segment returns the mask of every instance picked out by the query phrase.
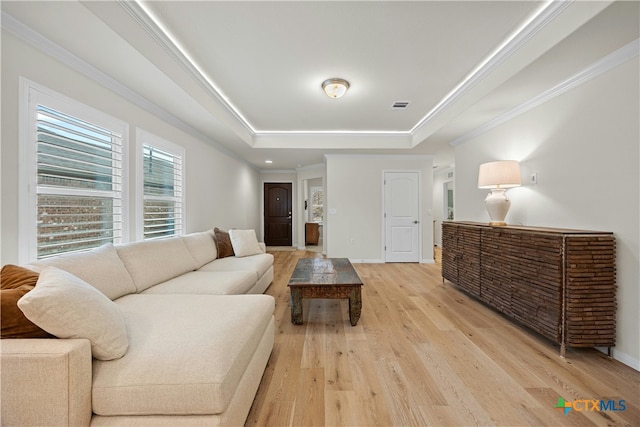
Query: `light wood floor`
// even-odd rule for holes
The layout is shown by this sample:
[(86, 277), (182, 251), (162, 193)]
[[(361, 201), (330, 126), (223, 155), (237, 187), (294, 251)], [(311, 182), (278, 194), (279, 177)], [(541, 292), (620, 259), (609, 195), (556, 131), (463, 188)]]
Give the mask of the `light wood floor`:
[[(568, 350), (566, 359), (559, 358), (559, 348), (543, 338), (515, 324), (461, 292), (448, 282), (443, 286), (439, 265), (401, 264), (353, 264), (364, 283), (362, 316), (357, 326), (350, 326), (346, 300), (304, 300), (304, 325), (291, 325), (287, 281), (298, 258), (322, 256), (309, 251), (275, 252), (275, 278), (267, 293), (276, 297), (276, 334), (274, 349), (247, 421), (246, 426), (516, 426), (526, 425), (545, 426), (640, 425), (640, 373), (594, 350)], [(560, 396), (569, 402), (579, 399), (625, 401), (626, 411), (571, 411), (566, 415), (555, 407)]]

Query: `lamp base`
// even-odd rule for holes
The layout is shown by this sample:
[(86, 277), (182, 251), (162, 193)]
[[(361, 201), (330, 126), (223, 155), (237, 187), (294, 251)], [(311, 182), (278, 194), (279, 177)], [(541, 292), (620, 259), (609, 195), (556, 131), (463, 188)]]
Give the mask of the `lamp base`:
[(485, 200), (485, 206), (489, 214), (491, 220), (489, 224), (493, 226), (503, 226), (507, 225), (504, 220), (511, 204), (509, 199), (505, 193), (505, 189), (499, 188), (491, 189), (491, 192), (487, 196)]

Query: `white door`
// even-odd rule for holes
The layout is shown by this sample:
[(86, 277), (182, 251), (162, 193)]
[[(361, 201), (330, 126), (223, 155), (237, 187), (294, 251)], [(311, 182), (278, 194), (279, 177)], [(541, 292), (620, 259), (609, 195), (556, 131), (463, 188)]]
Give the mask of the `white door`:
[(419, 244), (420, 240), (419, 191), (419, 172), (384, 172), (385, 198), (384, 206), (385, 240), (385, 262), (420, 262), (420, 249)]

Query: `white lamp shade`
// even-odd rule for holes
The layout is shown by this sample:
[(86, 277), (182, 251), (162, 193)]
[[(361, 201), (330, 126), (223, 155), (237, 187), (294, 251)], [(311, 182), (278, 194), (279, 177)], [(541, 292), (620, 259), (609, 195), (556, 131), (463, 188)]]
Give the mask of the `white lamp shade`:
[(504, 160), (502, 161), (495, 161), (481, 164), (479, 168), (478, 183), (478, 188), (486, 188), (490, 189), (497, 188), (509, 188), (516, 187), (521, 185), (521, 176), (519, 164), (516, 160)]
[(324, 90), (328, 97), (335, 98), (339, 98), (343, 96), (346, 92), (350, 85), (346, 80), (334, 78), (335, 79), (329, 79), (323, 82), (322, 86)]

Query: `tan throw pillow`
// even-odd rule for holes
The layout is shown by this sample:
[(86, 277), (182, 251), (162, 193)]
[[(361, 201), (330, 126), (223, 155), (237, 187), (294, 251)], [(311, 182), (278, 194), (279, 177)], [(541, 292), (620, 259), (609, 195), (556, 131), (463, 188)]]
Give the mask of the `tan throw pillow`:
[(36, 272), (16, 265), (4, 265), (0, 271), (0, 285), (2, 289), (0, 291), (0, 322), (1, 338), (54, 338), (53, 336), (42, 329), (26, 318), (17, 305), (19, 299), (34, 288), (40, 275)]
[(90, 340), (93, 357), (100, 360), (112, 360), (123, 356), (128, 348), (128, 340), (124, 318), (118, 306), (107, 297), (95, 288), (72, 274), (54, 267), (46, 267), (41, 272), (35, 288), (20, 299), (18, 305), (28, 319), (43, 329), (59, 338), (84, 338)]
[(255, 231), (254, 229), (246, 230), (239, 230), (233, 229), (228, 231), (235, 256), (242, 257), (263, 253), (258, 243)]
[(216, 227), (214, 229), (214, 233), (216, 242), (216, 246), (218, 254), (218, 258), (222, 258), (236, 255), (235, 254), (231, 242), (229, 233), (220, 229)]

